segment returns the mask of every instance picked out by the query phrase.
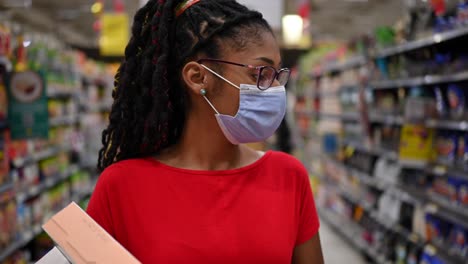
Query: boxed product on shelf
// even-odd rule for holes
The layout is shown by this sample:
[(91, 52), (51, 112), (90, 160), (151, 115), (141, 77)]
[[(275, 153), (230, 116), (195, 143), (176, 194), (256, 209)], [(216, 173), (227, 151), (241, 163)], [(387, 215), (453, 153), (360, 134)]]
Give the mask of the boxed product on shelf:
[(434, 130), (423, 125), (411, 125), (407, 124), (402, 127), (400, 143), (399, 154), (399, 160), (409, 163), (426, 164), (432, 160), (433, 154), (433, 150)]
[(435, 178), (432, 184), (432, 191), (437, 194), (442, 196), (450, 201), (454, 203), (457, 203), (458, 195), (457, 197), (458, 189), (458, 180), (454, 178)]
[(30, 263), (31, 261), (31, 257), (28, 251), (18, 251), (16, 252), (15, 252), (10, 256), (5, 259), (2, 263), (5, 264), (21, 264)]
[(7, 195), (8, 197), (1, 197), (7, 199), (2, 199), (0, 202), (0, 250), (6, 247), (16, 239), (16, 220), (17, 222), (16, 213), (16, 203), (14, 199), (12, 199), (11, 195)]
[(450, 233), (448, 241), (451, 246), (451, 250), (457, 254), (463, 257), (467, 257), (468, 255), (468, 230), (464, 227), (457, 225), (453, 225)]
[(467, 109), (468, 111), (466, 100), (467, 100), (466, 91), (458, 85), (453, 84), (448, 86), (447, 92), (448, 104), (450, 113), (450, 117), (454, 119), (463, 119), (467, 117)]
[(15, 169), (13, 170), (11, 174), (13, 183), (14, 183), (15, 189), (18, 190), (24, 191), (26, 189), (36, 185), (39, 184), (40, 180), (40, 176), (38, 164), (30, 164), (32, 165), (25, 166), (21, 168)]
[(81, 194), (85, 193), (90, 190), (92, 182), (91, 181), (91, 176), (89, 172), (82, 171), (78, 171), (72, 175), (70, 180), (71, 182), (71, 192), (74, 194)]
[(458, 200), (461, 205), (468, 207), (468, 180), (466, 179), (460, 179), (458, 187)]
[(12, 179), (9, 178), (9, 171), (10, 173), (9, 166), (10, 168), (8, 150), (10, 141), (9, 136), (9, 132), (7, 131), (2, 131), (4, 132), (0, 132), (0, 186), (1, 186)]

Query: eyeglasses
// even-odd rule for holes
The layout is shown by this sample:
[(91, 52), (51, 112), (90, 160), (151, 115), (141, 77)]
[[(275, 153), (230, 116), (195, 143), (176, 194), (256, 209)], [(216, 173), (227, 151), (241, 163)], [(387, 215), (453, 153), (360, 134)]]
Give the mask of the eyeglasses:
[(207, 61), (220, 63), (224, 63), (233, 65), (257, 70), (257, 85), (258, 89), (262, 90), (266, 90), (271, 87), (276, 78), (279, 83), (282, 86), (286, 85), (289, 80), (290, 76), (290, 69), (286, 68), (280, 69), (278, 72), (273, 66), (256, 66), (250, 65), (231, 62), (222, 60), (214, 59), (201, 59), (196, 62), (201, 63)]

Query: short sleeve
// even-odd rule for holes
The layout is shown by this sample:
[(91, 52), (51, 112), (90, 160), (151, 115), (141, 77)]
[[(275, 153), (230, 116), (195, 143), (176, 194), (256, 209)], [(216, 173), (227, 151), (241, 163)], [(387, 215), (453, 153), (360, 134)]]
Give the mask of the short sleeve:
[(300, 179), (299, 183), (300, 185), (298, 195), (300, 195), (299, 199), (300, 203), (299, 210), (299, 221), (298, 232), (296, 241), (296, 245), (299, 245), (305, 243), (317, 234), (320, 226), (319, 219), (316, 208), (315, 202), (313, 196), (309, 178), (308, 174), (305, 168), (299, 173), (302, 175), (299, 175)]
[(87, 210), (88, 215), (92, 218), (103, 228), (112, 236), (115, 237), (114, 228), (112, 220), (111, 207), (111, 199), (109, 190), (111, 189), (110, 182), (112, 168), (108, 168), (101, 174), (97, 182), (95, 189), (92, 194), (90, 201), (88, 205)]

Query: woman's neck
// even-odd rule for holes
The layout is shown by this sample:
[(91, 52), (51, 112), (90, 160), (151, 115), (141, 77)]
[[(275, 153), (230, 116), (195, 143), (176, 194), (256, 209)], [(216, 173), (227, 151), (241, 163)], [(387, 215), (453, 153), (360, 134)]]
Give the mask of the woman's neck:
[(259, 158), (259, 154), (252, 150), (244, 146), (236, 145), (231, 144), (226, 138), (219, 127), (213, 114), (213, 118), (201, 118), (207, 115), (197, 115), (192, 112), (187, 118), (184, 130), (178, 143), (157, 157), (158, 160), (168, 165), (180, 168), (199, 170), (225, 170), (239, 168), (247, 165)]

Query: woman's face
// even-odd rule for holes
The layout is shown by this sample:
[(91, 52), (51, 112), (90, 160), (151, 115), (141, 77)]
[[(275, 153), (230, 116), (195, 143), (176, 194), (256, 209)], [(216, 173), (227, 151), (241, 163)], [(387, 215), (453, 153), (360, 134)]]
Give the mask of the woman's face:
[[(265, 32), (258, 35), (258, 40), (252, 41), (248, 44), (246, 48), (241, 51), (237, 51), (233, 48), (225, 48), (220, 59), (232, 62), (257, 66), (271, 66), (278, 70), (281, 68), (281, 59), (279, 47), (273, 35), (269, 32)], [(209, 93), (208, 97), (220, 114), (235, 116), (239, 108), (239, 90), (220, 78), (213, 75), (209, 84)], [(223, 63), (215, 66), (221, 67), (222, 71), (221, 75), (225, 78), (238, 86), (242, 84), (257, 85), (257, 70)], [(205, 63), (208, 67), (213, 68), (213, 62)], [(276, 80), (271, 86), (276, 86), (280, 84)]]

